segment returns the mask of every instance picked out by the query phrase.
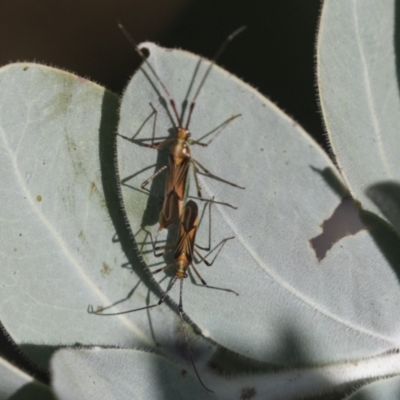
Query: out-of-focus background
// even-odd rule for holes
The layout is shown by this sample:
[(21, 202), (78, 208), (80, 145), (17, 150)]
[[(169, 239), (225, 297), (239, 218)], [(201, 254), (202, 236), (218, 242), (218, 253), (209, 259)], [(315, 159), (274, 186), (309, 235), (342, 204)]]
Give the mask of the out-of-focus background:
[(139, 63), (139, 59), (117, 27), (117, 20), (121, 21), (131, 33), (137, 42), (148, 40), (156, 42), (166, 47), (179, 47), (210, 58), (228, 34), (244, 24), (248, 29), (230, 45), (219, 61), (220, 65), (257, 88), (292, 116), (311, 134), (323, 142), (321, 121), (317, 107), (314, 71), (314, 48), (320, 4), (320, 0), (115, 0), (43, 0), (39, 1), (23, 0), (2, 0), (0, 7), (0, 65), (15, 61), (35, 61), (65, 69), (98, 82), (116, 93), (121, 93), (134, 69)]
[[(244, 24), (248, 29), (234, 40), (217, 63), (258, 89), (296, 120), (323, 146), (326, 142), (319, 112), (315, 83), (315, 69), (314, 50), (321, 0), (114, 0), (0, 0), (0, 66), (17, 61), (34, 61), (61, 68), (95, 81), (120, 95), (140, 60), (116, 25), (120, 20), (138, 43), (147, 40), (156, 42), (165, 47), (178, 47), (211, 58), (226, 36)], [(25, 361), (0, 334), (0, 353), (19, 364)]]

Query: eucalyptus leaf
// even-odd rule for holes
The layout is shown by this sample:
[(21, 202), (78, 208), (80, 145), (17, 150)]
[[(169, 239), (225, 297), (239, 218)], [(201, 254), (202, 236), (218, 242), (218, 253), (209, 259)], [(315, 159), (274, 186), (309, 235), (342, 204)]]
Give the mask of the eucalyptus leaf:
[(393, 377), (376, 381), (365, 386), (346, 399), (349, 400), (374, 400), (378, 399), (393, 400), (398, 400), (400, 397), (400, 377), (398, 376)]
[[(114, 168), (114, 144), (119, 98), (95, 84), (66, 72), (39, 65), (23, 63), (0, 68), (1, 195), (4, 200), (0, 211), (2, 220), (1, 241), (2, 266), (0, 270), (0, 314), (2, 322), (13, 339), (39, 364), (46, 365), (47, 358), (56, 347), (79, 343), (84, 345), (155, 346), (146, 312), (134, 319), (117, 324), (112, 320), (88, 314), (88, 305), (94, 302), (108, 302), (102, 291), (108, 286), (114, 299), (139, 280), (129, 270), (120, 267), (128, 262), (121, 248), (120, 242), (125, 224), (122, 214), (118, 214), (119, 207), (116, 194), (117, 179)], [(155, 324), (154, 329), (174, 324), (174, 320), (169, 314), (165, 321), (160, 318), (160, 325)], [(144, 297), (148, 291), (143, 289)]]
[[(179, 366), (158, 355), (137, 350), (111, 349), (94, 349), (90, 350), (61, 350), (55, 353), (51, 362), (53, 388), (60, 400), (77, 399), (83, 400), (87, 399), (120, 400), (127, 399), (177, 400), (182, 399), (203, 399), (205, 394), (198, 389), (196, 378), (189, 374)], [(207, 399), (216, 399), (216, 395), (208, 394)]]
[[(399, 344), (400, 327), (398, 320), (400, 296), (396, 273), (367, 232), (344, 238), (334, 245), (320, 263), (308, 242), (321, 233), (320, 224), (330, 217), (346, 192), (332, 162), (298, 125), (252, 88), (215, 66), (208, 77), (196, 103), (190, 126), (193, 140), (197, 140), (237, 113), (242, 115), (230, 122), (208, 147), (192, 146), (192, 155), (213, 173), (247, 188), (242, 190), (204, 176), (199, 177), (205, 198), (212, 198), (238, 206), (237, 210), (217, 204), (212, 205), (212, 233), (214, 245), (224, 238), (235, 236), (226, 245), (212, 268), (197, 267), (208, 284), (236, 290), (241, 296), (210, 289), (184, 282), (184, 309), (206, 337), (240, 354), (262, 361), (283, 364), (304, 364), (370, 356), (387, 350)], [(167, 255), (164, 260), (154, 257), (150, 241), (143, 228), (156, 233), (161, 201), (156, 195), (162, 196), (165, 176), (150, 186), (153, 196), (141, 190), (141, 184), (166, 163), (165, 153), (133, 143), (131, 139), (149, 144), (155, 123), (155, 138), (175, 135), (177, 125), (165, 92), (145, 63), (129, 83), (122, 99), (117, 147), (123, 198), (129, 221), (144, 259), (149, 266), (170, 264), (172, 257)], [(190, 102), (208, 65), (202, 58), (183, 51), (162, 49), (150, 42), (140, 45), (150, 53), (148, 60), (175, 100), (181, 118), (185, 121)], [(199, 229), (198, 242), (204, 247), (208, 239), (207, 216)], [(143, 303), (133, 302), (128, 305), (120, 305), (116, 310), (140, 307)], [(173, 299), (178, 299), (178, 285), (170, 293)], [(161, 286), (165, 290), (170, 279), (161, 278)], [(196, 196), (192, 177), (189, 195)], [(168, 238), (169, 243), (175, 243), (172, 232)], [(137, 313), (125, 317), (130, 320), (137, 318)], [(163, 233), (159, 237), (161, 245), (167, 234)]]
[(400, 145), (400, 103), (398, 81), (399, 63), (397, 59), (399, 46), (398, 21), (398, 6), (394, 0), (337, 1), (326, 0), (323, 7), (318, 37), (317, 56), (317, 68), (318, 84), (322, 110), (329, 138), (339, 166), (353, 196), (360, 201), (364, 208), (377, 214), (389, 221), (400, 233), (400, 214), (397, 201), (398, 195), (398, 179), (400, 172), (400, 160), (398, 156), (398, 149)]

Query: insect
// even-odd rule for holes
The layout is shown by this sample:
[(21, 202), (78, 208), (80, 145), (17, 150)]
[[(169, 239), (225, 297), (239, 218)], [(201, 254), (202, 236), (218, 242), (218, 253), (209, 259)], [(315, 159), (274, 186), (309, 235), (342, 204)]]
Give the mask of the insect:
[[(208, 285), (197, 270), (193, 263), (195, 253), (207, 266), (212, 266), (226, 242), (234, 237), (224, 238), (211, 252), (211, 208), (211, 202), (206, 203), (205, 207), (209, 206), (209, 243), (208, 247), (201, 247), (195, 243), (196, 234), (200, 224), (198, 213), (198, 206), (193, 200), (189, 200), (186, 204), (181, 215), (180, 220), (178, 236), (175, 248), (174, 259), (174, 263), (165, 266), (154, 271), (153, 275), (175, 266), (174, 275), (166, 290), (162, 295), (157, 303), (149, 306), (113, 313), (105, 313), (101, 312), (102, 308), (95, 311), (90, 304), (88, 308), (88, 313), (104, 316), (108, 316), (125, 314), (157, 307), (163, 303), (177, 280), (180, 280), (179, 314), (191, 363), (198, 379), (202, 386), (208, 391), (212, 392), (212, 390), (208, 389), (202, 381), (195, 365), (186, 330), (183, 316), (184, 312), (182, 302), (183, 282), (188, 276), (187, 272), (191, 266), (204, 287), (233, 293), (238, 295), (238, 293), (230, 289), (217, 287)], [(218, 249), (218, 250), (211, 262), (205, 260), (208, 254)], [(200, 253), (197, 248), (210, 252), (204, 257)], [(167, 247), (154, 247), (154, 253), (155, 251)], [(155, 255), (159, 257), (165, 254), (165, 251)]]
[[(199, 94), (213, 66), (230, 41), (245, 29), (245, 27), (241, 27), (229, 36), (220, 47), (207, 68), (191, 101), (187, 118), (186, 123), (183, 122), (183, 116), (181, 117), (178, 112), (175, 101), (167, 88), (151, 64), (133, 39), (123, 26), (119, 23), (119, 27), (125, 35), (157, 81), (166, 95), (176, 120), (176, 135), (159, 142), (155, 141), (155, 132), (157, 113), (156, 108), (150, 103), (154, 116), (154, 122), (151, 143), (147, 144), (142, 141), (134, 138), (128, 138), (120, 134), (120, 136), (132, 142), (140, 145), (158, 150), (166, 150), (169, 152), (168, 163), (162, 167), (141, 184), (141, 188), (152, 194), (150, 190), (146, 187), (151, 181), (166, 169), (167, 173), (165, 192), (163, 203), (159, 218), (159, 231), (168, 227), (178, 220), (182, 212), (185, 199), (187, 180), (190, 166), (192, 168), (197, 191), (197, 199), (205, 201), (202, 197), (201, 189), (198, 178), (199, 170), (207, 176), (215, 179), (229, 185), (242, 189), (243, 187), (219, 177), (212, 173), (193, 157), (191, 155), (190, 145), (199, 145), (206, 148), (216, 137), (220, 131), (215, 134), (208, 142), (202, 142), (208, 133), (199, 140), (192, 140), (189, 128), (191, 117)], [(232, 116), (217, 128), (222, 128), (241, 115), (240, 114)], [(213, 201), (216, 203), (235, 208), (228, 203)]]

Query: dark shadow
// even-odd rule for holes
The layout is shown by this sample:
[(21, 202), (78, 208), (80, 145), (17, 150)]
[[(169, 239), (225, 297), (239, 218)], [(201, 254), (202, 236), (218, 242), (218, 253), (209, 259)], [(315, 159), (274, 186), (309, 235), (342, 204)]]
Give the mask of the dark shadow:
[[(147, 187), (149, 191), (143, 190), (140, 186), (136, 186), (130, 183), (132, 179), (144, 172), (149, 173), (143, 177), (143, 182), (164, 166), (168, 164), (168, 151), (159, 151), (155, 150), (154, 154), (157, 158), (156, 163), (145, 167), (141, 170), (121, 179), (121, 185), (148, 196), (148, 200), (145, 209), (140, 226), (144, 227), (148, 226), (152, 226), (158, 223), (159, 219), (159, 215), (162, 209), (163, 199), (164, 200), (167, 171), (164, 171), (155, 177)], [(137, 149), (133, 147), (131, 152), (137, 151)], [(137, 145), (132, 143), (131, 146), (135, 146)]]
[[(45, 371), (49, 371), (50, 358), (51, 358), (54, 352), (58, 350), (68, 346), (62, 346), (40, 345), (25, 343), (19, 345), (22, 352), (28, 357), (36, 361), (37, 364), (40, 365), (40, 368)], [(50, 380), (48, 374), (47, 379), (44, 383), (49, 384)]]
[(7, 400), (28, 400), (26, 399), (33, 400), (56, 400), (56, 396), (52, 394), (50, 387), (40, 383), (36, 381), (25, 384), (26, 385), (22, 386), (22, 387), (10, 397), (7, 398)]
[(41, 363), (40, 360), (42, 358), (35, 358), (36, 354), (31, 355), (25, 352), (22, 346), (17, 345), (12, 338), (7, 332), (1, 322), (0, 323), (1, 342), (7, 343), (7, 346), (3, 345), (0, 348), (1, 349), (0, 354), (7, 360), (12, 360), (11, 363), (17, 365), (21, 369), (25, 371), (39, 381), (48, 384), (50, 380), (49, 375), (48, 369), (43, 366), (47, 366), (47, 361)]
[[(275, 373), (287, 373), (292, 374), (292, 378), (303, 370), (315, 367), (316, 369), (313, 378), (318, 374), (318, 367), (313, 360), (312, 361), (304, 350), (308, 344), (302, 342), (301, 335), (296, 331), (295, 326), (290, 326), (286, 327), (282, 327), (281, 332), (282, 343), (277, 350), (277, 358), (282, 356), (282, 348), (291, 366), (260, 362), (241, 356), (224, 348), (219, 348), (210, 359), (208, 366), (215, 374), (232, 379), (236, 376), (243, 376), (244, 371), (252, 376), (256, 374), (269, 374), (270, 378)], [(336, 385), (329, 380), (327, 376), (321, 376), (318, 382), (319, 385), (326, 384), (326, 388), (322, 391), (316, 388), (318, 395), (307, 394), (304, 398), (315, 400), (340, 400), (349, 395), (364, 384), (369, 382), (368, 379), (353, 381), (340, 385)], [(241, 398), (252, 398), (245, 396), (250, 396), (257, 388), (246, 385), (241, 391)], [(269, 359), (274, 359), (273, 355), (269, 354)], [(292, 395), (286, 398), (298, 398)]]
[[(363, 386), (373, 381), (373, 379), (359, 379), (361, 380), (356, 380), (348, 383), (336, 386), (332, 391), (328, 391), (315, 395), (307, 396), (307, 400), (342, 400), (346, 399), (351, 395), (358, 390)], [(371, 398), (370, 397), (363, 399), (358, 397), (357, 400), (371, 400)]]
[(240, 400), (249, 400), (253, 399), (257, 396), (257, 392), (255, 387), (250, 387), (250, 386), (242, 389), (240, 396)]
[[(268, 352), (268, 356), (264, 358), (275, 359), (280, 359), (284, 358), (288, 361), (285, 367), (282, 366), (278, 367), (279, 372), (285, 369), (302, 368), (308, 368), (314, 366), (315, 362), (309, 355), (305, 349), (308, 347), (306, 335), (302, 332), (298, 332), (295, 325), (289, 325), (282, 323), (280, 327), (280, 341), (277, 348)], [(274, 355), (276, 352), (276, 358)]]
[(361, 230), (366, 228), (360, 219), (358, 209), (355, 207), (353, 199), (349, 196), (345, 196), (330, 217), (323, 222), (321, 226), (323, 232), (309, 241), (319, 261), (325, 258), (327, 252), (338, 242), (346, 236), (358, 234), (357, 233)]
[(400, 282), (400, 238), (391, 225), (373, 213), (366, 211), (360, 211), (360, 216), (362, 221), (368, 229), (368, 231), (376, 244), (397, 276), (399, 284)]
[(208, 367), (216, 374), (221, 376), (238, 375), (242, 375), (244, 370), (245, 372), (258, 374), (259, 373), (274, 373), (285, 368), (276, 364), (275, 364), (258, 361), (238, 354), (226, 348), (220, 347), (213, 354), (208, 363)]
[(322, 170), (310, 165), (311, 170), (315, 172), (321, 176), (332, 190), (335, 193), (341, 198), (342, 198), (348, 195), (348, 191), (341, 181), (337, 179), (337, 173), (334, 172), (331, 168), (327, 167)]
[(379, 208), (382, 213), (392, 225), (397, 232), (400, 233), (400, 183), (395, 181), (384, 181), (373, 185), (367, 188), (366, 194), (375, 204)]
[(151, 277), (145, 272), (147, 268), (140, 255), (132, 233), (129, 226), (122, 200), (119, 179), (116, 148), (116, 135), (119, 119), (119, 100), (116, 96), (106, 90), (103, 97), (102, 113), (99, 131), (99, 151), (102, 182), (106, 206), (116, 231), (116, 236), (112, 239), (114, 242), (118, 240), (132, 268), (141, 280), (143, 280), (150, 288)]
[(319, 169), (310, 165), (311, 170), (320, 175), (333, 192), (341, 199), (341, 201), (330, 217), (321, 223), (322, 233), (314, 238), (310, 239), (309, 243), (314, 250), (317, 258), (320, 262), (324, 258), (329, 250), (339, 241), (343, 238), (349, 235), (355, 235), (361, 230), (365, 228), (359, 216), (359, 212), (355, 205), (353, 200), (350, 196), (347, 189), (337, 177), (337, 174), (330, 168)]

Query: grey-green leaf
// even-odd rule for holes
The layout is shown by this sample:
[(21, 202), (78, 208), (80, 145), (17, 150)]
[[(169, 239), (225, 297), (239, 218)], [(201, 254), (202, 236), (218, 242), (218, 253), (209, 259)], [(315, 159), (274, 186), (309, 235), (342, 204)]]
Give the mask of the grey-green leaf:
[[(226, 237), (236, 237), (227, 243), (213, 267), (197, 267), (208, 285), (234, 289), (241, 296), (210, 289), (184, 282), (184, 309), (201, 329), (204, 335), (238, 353), (267, 362), (288, 364), (292, 363), (323, 362), (368, 356), (387, 350), (398, 344), (399, 330), (398, 318), (400, 297), (398, 281), (394, 271), (366, 231), (341, 240), (332, 247), (320, 263), (309, 241), (321, 234), (321, 223), (330, 217), (346, 192), (330, 160), (299, 126), (253, 89), (218, 67), (214, 66), (197, 100), (190, 126), (193, 140), (197, 140), (234, 115), (242, 114), (230, 123), (207, 148), (192, 145), (192, 155), (213, 173), (225, 179), (247, 187), (243, 190), (200, 175), (200, 183), (206, 198), (212, 198), (238, 206), (237, 211), (222, 205), (213, 205), (213, 246)], [(167, 137), (175, 132), (176, 123), (165, 92), (146, 65), (134, 75), (122, 99), (117, 147), (123, 197), (129, 221), (148, 266), (173, 262), (172, 255), (162, 259), (153, 257), (149, 238), (142, 228), (156, 232), (161, 200), (142, 191), (141, 183), (166, 163), (166, 155), (134, 143), (130, 139), (150, 141), (155, 123), (155, 137)], [(147, 42), (141, 46), (149, 50), (149, 61), (175, 100), (179, 114), (186, 106), (186, 111), (207, 65), (201, 58), (185, 52), (165, 50)], [(205, 247), (208, 236), (208, 217), (199, 228), (198, 243)], [(163, 192), (163, 180), (159, 179), (158, 183), (148, 186), (160, 196)], [(171, 291), (171, 297), (178, 301), (178, 286)], [(197, 196), (192, 177), (190, 195)], [(158, 239), (164, 239), (167, 233), (161, 233)], [(120, 305), (117, 310), (126, 309), (126, 305)], [(170, 244), (176, 239), (169, 234)], [(168, 279), (161, 283), (165, 290)], [(136, 315), (126, 317), (134, 320)]]
[(339, 1), (326, 0), (323, 7), (317, 46), (317, 69), (319, 90), (323, 114), (332, 147), (342, 172), (354, 197), (359, 200), (364, 208), (376, 213), (391, 223), (400, 232), (399, 186), (400, 162), (398, 151), (400, 144), (400, 104), (398, 80), (399, 67), (397, 57), (399, 47), (397, 27), (396, 2), (392, 0)]
[(116, 223), (124, 225), (124, 221), (111, 220), (119, 206), (113, 189), (118, 178), (109, 172), (113, 170), (114, 142), (119, 102), (118, 98), (97, 85), (68, 73), (44, 66), (23, 63), (8, 66), (0, 69), (0, 92), (1, 190), (4, 201), (1, 208), (2, 227), (0, 244), (3, 262), (0, 271), (0, 313), (2, 322), (15, 341), (40, 363), (47, 363), (40, 358), (48, 348), (79, 343), (129, 346), (136, 345), (154, 345), (146, 314), (140, 315), (133, 321), (116, 324), (114, 320), (87, 314), (88, 304), (106, 303), (102, 288), (108, 287), (113, 291), (112, 300), (127, 292), (121, 286), (121, 279), (130, 287), (138, 282), (128, 269), (120, 268), (127, 260), (116, 237)]

